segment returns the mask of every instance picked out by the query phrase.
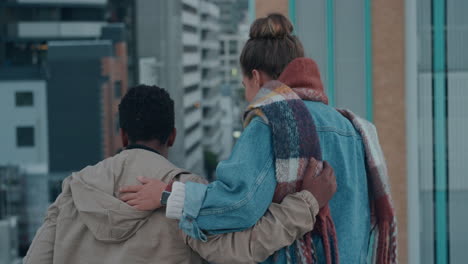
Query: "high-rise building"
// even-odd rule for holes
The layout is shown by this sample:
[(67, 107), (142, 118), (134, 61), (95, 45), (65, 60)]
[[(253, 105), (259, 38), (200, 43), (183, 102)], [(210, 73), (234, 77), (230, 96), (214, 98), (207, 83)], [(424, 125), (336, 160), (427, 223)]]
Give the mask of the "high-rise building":
[[(218, 0), (216, 2), (220, 7), (222, 14), (221, 24), (220, 47), (220, 51), (222, 86), (222, 101), (223, 115), (222, 120), (231, 120), (231, 124), (223, 126), (224, 133), (223, 138), (223, 146), (232, 146), (227, 147), (223, 157), (227, 158), (232, 148), (233, 141), (238, 138), (243, 129), (242, 124), (242, 114), (247, 104), (244, 97), (244, 89), (242, 83), (242, 74), (239, 62), (239, 57), (244, 45), (247, 40), (249, 27), (247, 19), (247, 1), (240, 1)], [(226, 105), (232, 106), (227, 109)]]
[(120, 146), (120, 141), (118, 137), (117, 105), (127, 86), (127, 56), (123, 27), (118, 25), (106, 25), (105, 16), (107, 0), (72, 0), (66, 1), (28, 0), (4, 1), (0, 6), (0, 120), (2, 124), (0, 135), (5, 139), (4, 148), (0, 149), (0, 165), (12, 164), (18, 166), (23, 176), (21, 182), (22, 212), (18, 217), (20, 244), (21, 253), (24, 254), (37, 229), (41, 224), (47, 207), (50, 201), (55, 199), (57, 192), (49, 193), (50, 186), (60, 186), (60, 181), (72, 171), (80, 169), (115, 153)]
[(15, 264), (20, 263), (21, 259), (19, 258), (18, 251), (18, 234), (17, 217), (8, 217), (4, 219), (0, 218), (0, 234), (2, 234), (0, 237), (0, 264)]
[[(50, 118), (67, 109), (68, 101), (62, 101), (61, 107), (50, 112), (50, 95), (49, 82), (57, 79), (56, 75), (51, 78), (47, 60), (50, 41), (75, 40), (89, 40), (99, 38), (104, 24), (107, 0), (15, 0), (3, 2), (0, 6), (0, 89), (2, 104), (0, 118), (6, 126), (0, 133), (8, 139), (7, 147), (0, 151), (1, 162), (21, 165), (21, 169), (33, 174), (48, 174), (51, 165), (49, 157), (55, 157), (56, 151), (49, 148), (57, 145), (53, 142), (59, 141), (63, 134), (57, 134), (48, 128), (55, 122), (49, 122)], [(63, 88), (87, 77), (80, 74), (86, 69), (81, 69), (77, 71), (68, 71), (62, 78), (67, 80)], [(71, 81), (72, 76), (77, 79)]]
[(242, 110), (247, 106), (244, 96), (244, 88), (242, 84), (242, 74), (239, 62), (239, 57), (246, 40), (245, 35), (240, 31), (233, 33), (223, 33), (220, 37), (220, 51), (222, 86), (223, 91), (222, 95), (225, 102), (228, 100), (231, 101), (232, 107), (230, 111), (227, 108), (225, 114), (230, 116), (224, 116), (223, 118), (229, 118), (233, 120), (232, 130), (229, 134), (232, 136), (233, 131), (242, 131)]
[(238, 26), (240, 22), (244, 20), (245, 14), (246, 9), (247, 11), (248, 4), (248, 0), (214, 0), (220, 9), (220, 20), (221, 30), (223, 33), (234, 34), (238, 32)]
[[(0, 97), (1, 103), (0, 120), (2, 124), (0, 135), (5, 139), (4, 148), (0, 149), (0, 165), (14, 164), (20, 168), (22, 177), (15, 180), (21, 181), (15, 193), (22, 197), (21, 212), (14, 215), (18, 216), (21, 253), (25, 253), (37, 229), (41, 224), (49, 202), (57, 197), (57, 192), (49, 194), (49, 185), (60, 188), (60, 181), (71, 172), (97, 162), (106, 157), (113, 155), (121, 147), (118, 135), (117, 105), (126, 89), (126, 51), (123, 39), (123, 26), (112, 25), (102, 28), (102, 40), (51, 41), (47, 43), (47, 56), (43, 63), (43, 68), (47, 75), (40, 71), (38, 67), (28, 66), (3, 67), (0, 71)], [(12, 191), (16, 186), (8, 186)]]
[[(28, 209), (33, 209), (28, 207), (25, 187), (26, 181), (25, 174), (16, 166), (0, 166), (0, 229), (2, 235), (0, 239), (0, 263), (12, 263), (19, 255), (19, 249), (27, 248), (29, 244), (28, 238), (30, 233), (31, 220), (28, 216)], [(43, 215), (40, 216), (39, 220), (42, 220)], [(35, 198), (40, 200), (40, 196)]]
[(163, 1), (145, 0), (125, 1), (111, 0), (111, 12), (115, 19), (126, 24), (129, 31), (128, 36), (133, 44), (129, 51), (129, 63), (133, 77), (133, 84), (157, 85), (168, 90), (175, 103), (175, 111), (177, 135), (176, 144), (171, 148), (169, 159), (177, 165), (200, 174), (204, 174), (203, 161), (203, 140), (201, 70), (201, 0), (185, 0)]
[(94, 39), (100, 36), (101, 28), (105, 21), (105, 16), (107, 0), (57, 0), (53, 1), (47, 0), (10, 0), (1, 2), (0, 9), (0, 65), (5, 66), (41, 65), (44, 61), (46, 57), (47, 48), (46, 44), (49, 40), (72, 39)]
[(201, 83), (203, 116), (203, 144), (205, 152), (211, 152), (218, 157), (224, 153), (224, 147), (221, 141), (223, 131), (219, 128), (222, 116), (220, 109), (220, 86), (221, 78), (219, 68), (220, 63), (219, 50), (219, 36), (220, 32), (219, 25), (219, 9), (217, 5), (211, 1), (203, 0), (200, 2), (201, 20), (200, 24), (201, 40), (201, 67), (202, 79)]
[(122, 147), (119, 135), (118, 110), (118, 105), (122, 96), (127, 90), (127, 55), (123, 25), (111, 25), (103, 28), (102, 40), (82, 41), (55, 41), (49, 43), (48, 62), (48, 87), (47, 91), (48, 109), (49, 155), (50, 173), (67, 172), (77, 170), (113, 155)]
[(31, 67), (20, 67), (15, 69), (5, 68), (0, 71), (0, 121), (2, 125), (2, 129), (0, 129), (0, 135), (4, 140), (3, 146), (0, 152), (0, 161), (2, 165), (12, 164), (21, 165), (22, 169), (31, 173), (47, 173), (48, 169), (48, 138), (46, 92), (46, 83), (39, 71), (35, 68)]

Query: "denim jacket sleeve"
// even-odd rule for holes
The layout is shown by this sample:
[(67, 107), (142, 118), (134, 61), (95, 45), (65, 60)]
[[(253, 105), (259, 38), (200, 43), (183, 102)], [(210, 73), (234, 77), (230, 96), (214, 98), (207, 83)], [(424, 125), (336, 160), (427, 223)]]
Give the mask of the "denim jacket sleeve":
[(271, 203), (276, 185), (275, 170), (271, 130), (260, 118), (256, 118), (247, 127), (237, 142), (229, 159), (219, 163), (216, 172), (217, 180), (207, 185), (188, 181), (185, 186), (185, 197), (183, 213), (179, 226), (185, 233), (194, 238), (205, 241), (208, 235), (240, 231), (252, 227), (264, 214)]

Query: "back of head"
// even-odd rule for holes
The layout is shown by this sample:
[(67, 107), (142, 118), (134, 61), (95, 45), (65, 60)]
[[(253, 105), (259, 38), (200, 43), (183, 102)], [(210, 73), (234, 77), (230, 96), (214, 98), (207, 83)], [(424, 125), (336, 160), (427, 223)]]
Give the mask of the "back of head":
[(292, 35), (293, 27), (290, 21), (284, 16), (280, 14), (271, 14), (266, 17), (255, 20), (250, 29), (249, 39), (246, 43), (242, 51), (240, 58), (240, 63), (244, 74), (252, 78), (252, 70), (256, 69), (264, 72), (273, 79), (277, 79), (288, 64), (293, 60), (300, 57), (304, 57), (304, 50), (300, 41), (296, 36)]
[(156, 139), (163, 144), (167, 142), (169, 136), (173, 130), (174, 126), (174, 103), (166, 90), (156, 86), (139, 85), (131, 88), (123, 98), (119, 106), (119, 116), (120, 128), (125, 131), (128, 135), (130, 143), (134, 143), (137, 141), (147, 141)]

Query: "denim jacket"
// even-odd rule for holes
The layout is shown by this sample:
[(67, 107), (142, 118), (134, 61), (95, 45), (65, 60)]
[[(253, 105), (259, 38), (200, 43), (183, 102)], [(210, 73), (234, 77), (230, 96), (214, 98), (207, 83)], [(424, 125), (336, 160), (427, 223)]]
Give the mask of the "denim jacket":
[[(183, 215), (179, 225), (186, 233), (195, 238), (205, 240), (207, 234), (215, 234), (239, 231), (253, 226), (266, 211), (272, 200), (276, 184), (274, 157), (270, 127), (259, 118), (255, 118), (246, 128), (233, 150), (228, 160), (219, 163), (216, 172), (217, 180), (208, 185), (204, 185), (190, 182), (186, 184), (186, 194)], [(330, 106), (317, 102), (304, 101), (314, 120), (320, 140), (323, 159), (328, 161), (334, 169), (337, 179), (337, 192), (329, 204), (336, 228), (338, 241), (339, 258), (342, 263), (364, 263), (367, 254), (370, 229), (370, 216), (368, 190), (365, 163), (364, 149), (361, 137), (350, 122)], [(275, 261), (271, 256), (265, 263), (286, 263), (285, 249), (281, 249)], [(324, 260), (321, 244), (318, 237), (314, 238), (319, 260)]]

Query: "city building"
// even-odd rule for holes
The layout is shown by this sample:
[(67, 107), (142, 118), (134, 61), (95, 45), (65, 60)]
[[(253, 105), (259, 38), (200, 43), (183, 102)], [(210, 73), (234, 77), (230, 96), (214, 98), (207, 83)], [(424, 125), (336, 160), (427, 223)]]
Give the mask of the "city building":
[(25, 253), (37, 229), (42, 223), (45, 211), (49, 203), (48, 185), (49, 157), (48, 148), (49, 148), (47, 104), (47, 85), (43, 74), (37, 66), (17, 66), (15, 67), (1, 67), (0, 72), (0, 120), (2, 127), (0, 134), (4, 141), (3, 146), (0, 150), (0, 185), (6, 189), (5, 195), (0, 198), (5, 218), (0, 226), (9, 230), (6, 236), (2, 236), (2, 244), (15, 238), (18, 242), (10, 245), (21, 254)]
[[(54, 165), (56, 156), (65, 154), (53, 149), (63, 137), (57, 136), (54, 130), (50, 131), (49, 126), (53, 125), (55, 116), (66, 109), (67, 101), (51, 113), (50, 105), (55, 97), (50, 92), (50, 81), (57, 77), (50, 79), (49, 65), (47, 61), (50, 41), (79, 40), (87, 40), (96, 39), (101, 36), (102, 27), (106, 24), (105, 16), (107, 0), (77, 0), (65, 1), (27, 0), (4, 1), (0, 6), (0, 90), (2, 105), (5, 109), (0, 116), (6, 127), (0, 132), (4, 138), (8, 138), (5, 148), (0, 153), (2, 164), (18, 164), (27, 174), (47, 174)], [(64, 79), (72, 75), (78, 80), (86, 79), (86, 76), (81, 76), (75, 72), (67, 71)], [(62, 83), (62, 88), (68, 85), (76, 83), (67, 79), (67, 83)], [(100, 157), (109, 156), (112, 151), (108, 150)], [(126, 83), (121, 84), (126, 87)]]
[(246, 9), (247, 11), (248, 4), (248, 0), (212, 0), (219, 6), (220, 12), (220, 20), (221, 32), (229, 34), (237, 34), (238, 30), (239, 23), (244, 20), (245, 14)]
[(107, 1), (99, 0), (44, 1), (19, 0), (0, 3), (0, 120), (2, 124), (0, 135), (5, 140), (4, 146), (0, 151), (0, 166), (17, 166), (21, 176), (21, 212), (14, 215), (18, 221), (20, 256), (25, 253), (38, 228), (42, 223), (47, 207), (60, 191), (61, 180), (71, 172), (97, 162), (115, 153), (121, 147), (118, 132), (117, 107), (121, 97), (127, 89), (127, 55), (123, 25), (107, 25), (105, 20)]
[(243, 129), (242, 120), (242, 114), (247, 104), (244, 97), (244, 88), (242, 85), (242, 76), (239, 61), (240, 54), (245, 43), (248, 38), (248, 33), (249, 25), (247, 19), (247, 8), (248, 1), (217, 0), (215, 1), (220, 8), (220, 18), (221, 34), (219, 38), (220, 52), (219, 52), (221, 63), (220, 70), (221, 68), (222, 88), (221, 99), (222, 103), (223, 143), (226, 149), (223, 155), (221, 155), (221, 160), (229, 157), (233, 145)]
[(0, 237), (0, 264), (15, 264), (20, 263), (21, 259), (19, 258), (18, 251), (18, 234), (17, 217), (9, 217), (4, 219), (0, 218), (0, 234), (3, 234)]
[(178, 166), (188, 169), (204, 176), (203, 155), (203, 123), (201, 76), (202, 72), (201, 61), (201, 12), (202, 2), (198, 0), (186, 0), (164, 1), (145, 0), (125, 1), (111, 0), (111, 15), (114, 20), (125, 23), (129, 32), (128, 36), (132, 39), (129, 51), (129, 65), (133, 84), (157, 85), (168, 90), (175, 103), (175, 109), (177, 136), (176, 143), (171, 149), (169, 159)]
[(125, 42), (125, 33), (123, 25), (111, 25), (103, 27), (101, 40), (89, 40), (57, 41), (49, 42), (48, 60), (48, 85), (47, 92), (49, 144), (49, 161), (51, 173), (75, 171), (113, 155), (122, 147), (119, 134), (118, 107), (121, 98), (127, 89), (127, 54)]
[(218, 129), (222, 130), (222, 134), (221, 143), (225, 151), (220, 154), (218, 158), (220, 160), (226, 160), (229, 158), (232, 149), (234, 145), (234, 125), (239, 123), (233, 120), (238, 112), (238, 108), (234, 103), (233, 96), (233, 92), (230, 85), (226, 84), (221, 86), (220, 106), (222, 119), (221, 117), (220, 125)]
[(53, 1), (47, 0), (9, 0), (3, 1), (0, 5), (0, 65), (7, 66), (32, 65), (42, 65), (46, 57), (47, 49), (46, 42), (50, 40), (83, 39), (94, 39), (99, 37), (101, 32), (101, 28), (105, 23), (105, 16), (107, 0), (57, 0)]
[(20, 249), (22, 251), (29, 246), (28, 239), (30, 231), (30, 218), (28, 218), (28, 209), (32, 209), (27, 206), (26, 190), (23, 188), (26, 182), (25, 174), (20, 171), (19, 167), (10, 165), (8, 166), (0, 166), (0, 231), (2, 235), (0, 238), (0, 263), (10, 264), (19, 258)]
[(224, 146), (221, 142), (223, 130), (220, 129), (222, 114), (220, 110), (220, 88), (221, 78), (219, 68), (220, 64), (219, 47), (219, 8), (215, 3), (205, 0), (200, 1), (200, 24), (201, 42), (200, 46), (201, 50), (201, 83), (202, 99), (203, 123), (203, 146), (205, 152), (210, 152), (218, 157), (224, 153)]
[[(129, 32), (127, 40), (129, 44), (129, 79), (132, 84), (144, 83), (149, 84), (156, 84), (169, 90), (170, 94), (174, 98), (176, 107), (176, 126), (178, 134), (175, 146), (170, 150), (170, 160), (177, 165), (204, 175), (204, 150), (219, 157), (227, 155), (231, 149), (220, 142), (224, 132), (217, 128), (223, 118), (219, 103), (221, 98), (220, 85), (224, 78), (219, 71), (223, 59), (219, 54), (221, 49), (219, 43), (221, 32), (230, 31), (223, 29), (227, 23), (235, 26), (236, 33), (239, 20), (233, 16), (221, 16), (219, 5), (224, 1), (202, 0), (153, 1), (148, 0), (126, 1), (110, 0), (111, 21), (125, 23)], [(247, 1), (227, 1), (227, 9), (236, 9), (235, 14), (239, 13), (239, 17), (243, 17), (247, 7)], [(240, 86), (240, 77), (236, 83)]]
[(1, 165), (13, 164), (17, 165), (21, 164), (22, 168), (29, 173), (48, 173), (48, 140), (46, 86), (46, 82), (36, 68), (30, 67), (20, 67), (16, 69), (11, 69), (7, 68), (0, 70), (0, 103), (1, 107), (0, 116), (0, 121), (2, 125), (2, 129), (0, 129), (0, 135), (4, 140), (3, 146), (0, 152), (0, 157)]

